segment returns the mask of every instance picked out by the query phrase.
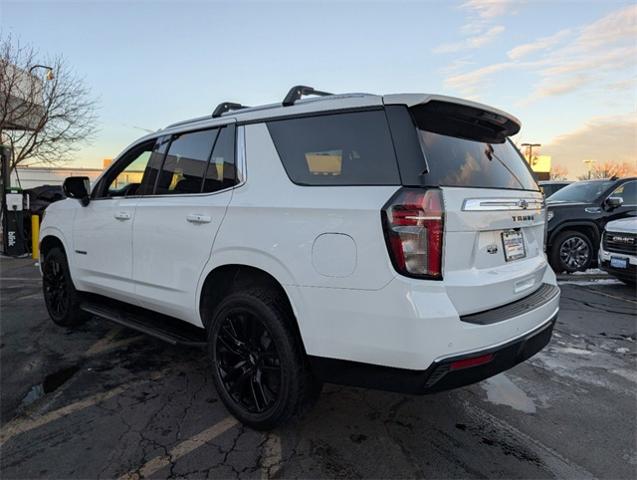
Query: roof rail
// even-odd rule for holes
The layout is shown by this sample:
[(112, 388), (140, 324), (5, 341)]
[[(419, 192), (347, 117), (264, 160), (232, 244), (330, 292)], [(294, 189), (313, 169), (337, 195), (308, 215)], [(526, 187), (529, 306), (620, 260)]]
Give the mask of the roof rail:
[(304, 96), (312, 95), (323, 96), (328, 96), (333, 95), (332, 93), (316, 90), (312, 87), (299, 85), (293, 87), (289, 90), (282, 103), (283, 106), (289, 106), (294, 105), (296, 101), (300, 99)]
[(224, 102), (217, 105), (212, 114), (212, 118), (216, 118), (227, 112), (234, 110), (238, 110), (246, 108), (250, 108), (249, 107), (236, 103), (228, 102)]

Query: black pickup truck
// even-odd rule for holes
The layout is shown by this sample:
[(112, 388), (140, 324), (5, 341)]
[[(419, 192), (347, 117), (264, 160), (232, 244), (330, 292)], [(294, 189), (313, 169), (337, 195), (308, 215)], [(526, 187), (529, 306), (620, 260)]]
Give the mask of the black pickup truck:
[(618, 219), (637, 215), (637, 178), (631, 178), (593, 180), (576, 182), (561, 189), (547, 199), (547, 254), (551, 265), (556, 272), (573, 272), (586, 269), (596, 264), (601, 235), (607, 222)]

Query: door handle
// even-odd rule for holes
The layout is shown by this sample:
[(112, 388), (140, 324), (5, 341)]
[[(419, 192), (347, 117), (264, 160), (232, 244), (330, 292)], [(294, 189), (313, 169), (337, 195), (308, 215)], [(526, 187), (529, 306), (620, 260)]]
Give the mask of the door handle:
[(188, 222), (195, 223), (209, 223), (213, 220), (212, 219), (211, 217), (207, 215), (197, 214), (188, 214), (186, 218)]
[(128, 220), (131, 218), (131, 214), (128, 212), (118, 212), (114, 214), (114, 218), (118, 219), (119, 220)]

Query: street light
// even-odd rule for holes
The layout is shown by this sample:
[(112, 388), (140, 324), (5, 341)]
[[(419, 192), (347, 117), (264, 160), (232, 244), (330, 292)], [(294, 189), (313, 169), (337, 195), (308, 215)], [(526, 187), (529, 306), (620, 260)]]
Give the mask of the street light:
[(50, 81), (54, 79), (54, 77), (53, 68), (49, 66), (38, 64), (31, 66), (28, 71), (31, 76), (33, 71), (33, 70), (37, 68), (42, 68), (47, 70), (47, 73), (45, 78)]
[(533, 166), (533, 159), (532, 152), (534, 147), (541, 147), (541, 144), (537, 143), (522, 143), (521, 146), (523, 147), (527, 147), (528, 149), (528, 161), (531, 166)]

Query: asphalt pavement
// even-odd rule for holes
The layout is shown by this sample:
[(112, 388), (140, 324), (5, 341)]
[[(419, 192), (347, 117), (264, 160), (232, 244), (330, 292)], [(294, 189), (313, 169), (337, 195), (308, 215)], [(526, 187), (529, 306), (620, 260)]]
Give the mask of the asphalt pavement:
[(204, 351), (174, 347), (95, 318), (74, 331), (58, 327), (48, 319), (40, 291), (40, 277), (33, 260), (0, 258), (0, 477), (4, 479), (67, 478), (477, 478), (637, 478), (637, 397), (636, 298), (634, 290), (614, 280), (580, 278), (562, 281), (561, 312), (552, 341), (546, 349), (528, 361), (503, 374), (465, 388), (427, 396), (410, 396), (327, 384), (316, 407), (300, 421), (265, 434), (242, 427), (226, 412), (214, 389)]

